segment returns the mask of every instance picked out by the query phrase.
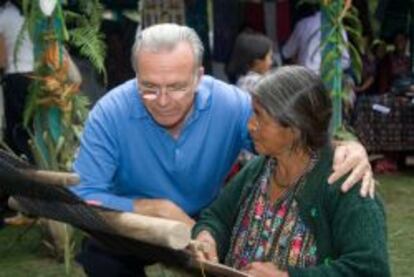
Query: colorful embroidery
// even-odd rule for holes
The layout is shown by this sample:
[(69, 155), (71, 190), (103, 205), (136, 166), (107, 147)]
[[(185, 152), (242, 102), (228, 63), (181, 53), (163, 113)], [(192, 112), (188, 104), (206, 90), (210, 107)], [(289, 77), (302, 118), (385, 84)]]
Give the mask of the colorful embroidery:
[(271, 203), (267, 195), (270, 182), (270, 177), (276, 165), (275, 160), (269, 159), (265, 167), (263, 172), (250, 192), (245, 198), (243, 207), (240, 212), (233, 231), (230, 249), (227, 255), (225, 263), (239, 269), (254, 261), (273, 261), (282, 271), (288, 266), (308, 267), (316, 264), (317, 259), (316, 252), (316, 244), (315, 239), (311, 231), (300, 218), (298, 205), (295, 199), (295, 194), (299, 187), (303, 184), (303, 180), (300, 180), (275, 203)]

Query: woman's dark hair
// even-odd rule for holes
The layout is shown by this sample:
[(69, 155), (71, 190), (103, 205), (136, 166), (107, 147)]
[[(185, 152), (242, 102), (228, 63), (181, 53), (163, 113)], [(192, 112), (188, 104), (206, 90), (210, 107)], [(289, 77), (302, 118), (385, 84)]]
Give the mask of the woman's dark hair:
[(233, 49), (231, 57), (226, 67), (226, 73), (228, 78), (231, 83), (235, 83), (239, 77), (246, 74), (251, 68), (255, 60), (259, 60), (264, 59), (269, 52), (272, 48), (272, 42), (269, 38), (262, 34), (258, 33), (252, 33), (242, 32), (237, 38)]
[(283, 126), (297, 129), (300, 133), (299, 140), (297, 146), (316, 151), (330, 142), (329, 128), (332, 111), (332, 106), (330, 97), (320, 77), (310, 70), (301, 66), (284, 66), (266, 75), (258, 84), (255, 91), (253, 91), (253, 98), (258, 101), (263, 108), (279, 123)]

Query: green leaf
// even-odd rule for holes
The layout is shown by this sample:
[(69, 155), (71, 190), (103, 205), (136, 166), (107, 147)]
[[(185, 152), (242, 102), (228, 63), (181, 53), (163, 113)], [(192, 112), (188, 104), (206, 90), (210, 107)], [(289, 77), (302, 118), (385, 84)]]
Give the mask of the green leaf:
[(323, 58), (322, 61), (322, 66), (325, 67), (332, 67), (334, 66), (334, 62), (340, 57), (338, 53), (337, 49), (332, 48)]
[(65, 141), (66, 141), (64, 136), (60, 136), (57, 142), (56, 147), (56, 154), (59, 155), (63, 148)]
[(328, 69), (324, 71), (324, 80), (325, 84), (329, 87), (331, 87), (330, 85), (328, 86), (327, 84), (331, 84), (335, 75), (335, 73), (336, 73), (334, 69), (328, 70)]
[(351, 60), (356, 78), (357, 78), (357, 82), (360, 83), (361, 81), (361, 76), (363, 67), (361, 58), (360, 53), (354, 46), (352, 43), (348, 43), (348, 48), (350, 51)]
[(89, 59), (99, 73), (103, 74), (106, 80), (106, 72), (105, 68), (104, 59), (106, 52), (106, 46), (104, 42), (104, 35), (96, 28), (87, 27), (83, 28), (80, 27), (73, 29), (69, 32), (70, 36), (70, 42), (74, 45), (79, 48), (80, 54)]
[(57, 143), (61, 134), (62, 130), (61, 129), (61, 122), (62, 114), (61, 110), (57, 107), (52, 107), (48, 109), (47, 114), (47, 121), (46, 121), (48, 124), (47, 128), (50, 134), (53, 141), (53, 143)]
[(40, 88), (39, 82), (37, 81), (33, 81), (29, 87), (28, 92), (29, 90), (28, 96), (26, 99), (25, 108), (23, 114), (23, 123), (25, 127), (28, 127), (31, 120), (33, 116), (37, 106), (38, 91)]
[(362, 37), (362, 33), (358, 30), (349, 26), (345, 26), (345, 29), (349, 36), (350, 40), (357, 41), (361, 44), (360, 42)]
[(75, 12), (69, 10), (65, 10), (64, 9), (63, 14), (66, 24), (71, 23), (75, 24), (78, 23), (78, 19), (79, 21), (82, 17), (81, 15)]
[(343, 125), (339, 126), (338, 127), (334, 133), (334, 137), (336, 140), (345, 141), (356, 141), (358, 140), (355, 134), (350, 130)]
[(35, 149), (38, 154), (38, 160), (41, 164), (45, 164), (49, 166), (49, 151), (44, 138), (44, 130), (42, 118), (40, 113), (37, 113), (34, 117), (33, 124), (34, 122), (34, 131), (33, 129), (34, 136), (33, 140)]
[(348, 12), (346, 15), (345, 19), (346, 19), (347, 26), (350, 26), (360, 33), (362, 33), (363, 28), (361, 23), (359, 19), (356, 15), (353, 14)]

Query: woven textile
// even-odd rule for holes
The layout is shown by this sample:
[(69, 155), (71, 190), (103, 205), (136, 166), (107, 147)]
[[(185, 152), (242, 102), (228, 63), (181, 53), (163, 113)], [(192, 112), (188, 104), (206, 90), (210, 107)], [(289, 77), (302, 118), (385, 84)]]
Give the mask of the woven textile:
[(117, 213), (116, 211), (89, 205), (80, 198), (64, 186), (45, 184), (32, 181), (23, 173), (25, 169), (34, 169), (32, 166), (0, 150), (0, 193), (11, 196), (17, 201), (20, 210), (33, 216), (42, 217), (52, 219), (70, 224), (81, 229), (90, 235), (105, 247), (107, 247), (115, 253), (124, 254), (131, 254), (143, 259), (151, 261), (172, 261), (176, 264), (186, 264), (189, 258), (187, 254), (181, 251), (177, 251), (149, 244), (120, 235), (118, 231), (112, 227), (110, 222), (106, 221), (99, 213), (110, 212)]
[(410, 97), (389, 95), (380, 95), (378, 96), (364, 96), (359, 98), (355, 110), (355, 117), (354, 126), (357, 136), (369, 152), (393, 151), (410, 151), (414, 150), (414, 105)]
[[(268, 196), (272, 177), (277, 163), (273, 159), (269, 159), (261, 175), (253, 186), (255, 189), (248, 195), (247, 195), (233, 230), (232, 240), (230, 250), (227, 254), (225, 263), (238, 269), (242, 269), (248, 264), (254, 261), (272, 261), (279, 269), (286, 270), (288, 266), (305, 267), (314, 266), (316, 263), (316, 244), (314, 236), (309, 227), (306, 226), (299, 213), (299, 209), (295, 198), (296, 192), (300, 190), (303, 184), (304, 178), (302, 177), (298, 179), (295, 185), (286, 190), (283, 194), (276, 202), (272, 202)], [(311, 164), (306, 172), (312, 168), (318, 158), (314, 155)]]

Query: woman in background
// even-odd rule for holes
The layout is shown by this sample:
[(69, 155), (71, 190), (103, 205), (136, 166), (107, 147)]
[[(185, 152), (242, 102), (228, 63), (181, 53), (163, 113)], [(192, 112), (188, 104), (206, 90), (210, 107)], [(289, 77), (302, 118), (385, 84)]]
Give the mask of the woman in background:
[[(272, 65), (272, 49), (273, 45), (271, 40), (263, 34), (257, 33), (250, 33), (245, 31), (245, 32), (240, 33), (236, 40), (230, 61), (229, 62), (226, 67), (226, 72), (231, 83), (235, 83), (238, 87), (247, 92), (252, 93), (256, 85), (260, 80), (270, 69)], [(237, 163), (233, 166), (227, 179), (228, 180), (232, 178), (246, 163), (255, 156), (250, 152), (243, 150), (238, 157)]]
[(242, 89), (246, 91), (251, 92), (256, 84), (261, 78), (266, 73), (269, 71), (272, 65), (272, 41), (264, 35), (259, 33), (254, 33), (242, 32), (237, 38), (235, 44), (230, 60), (226, 67), (226, 72), (230, 82), (235, 84)]

